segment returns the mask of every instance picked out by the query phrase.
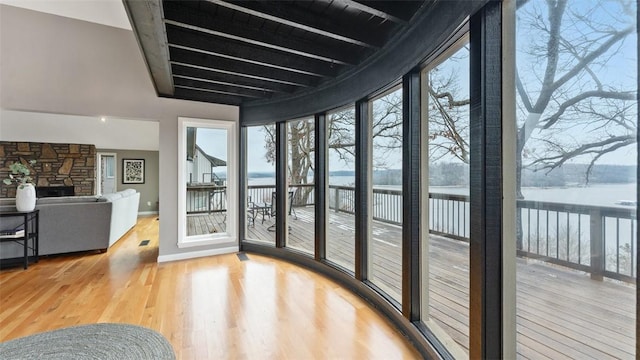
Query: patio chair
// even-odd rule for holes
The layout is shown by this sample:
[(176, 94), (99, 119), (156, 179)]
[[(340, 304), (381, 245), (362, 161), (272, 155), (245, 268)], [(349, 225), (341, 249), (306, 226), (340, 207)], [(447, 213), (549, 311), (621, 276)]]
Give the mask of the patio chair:
[[(294, 191), (288, 191), (288, 214), (290, 215), (293, 213), (295, 219), (297, 220), (297, 215), (293, 207)], [(269, 216), (276, 218), (276, 191), (272, 192), (272, 197), (270, 205)], [(275, 231), (276, 224), (274, 223), (267, 228), (268, 231)], [(291, 226), (289, 226), (289, 231), (291, 231)]]
[(257, 215), (257, 210), (255, 205), (256, 204), (252, 202), (251, 196), (248, 196), (247, 199), (247, 208), (246, 206), (247, 212), (247, 224), (252, 226), (255, 227), (255, 219)]

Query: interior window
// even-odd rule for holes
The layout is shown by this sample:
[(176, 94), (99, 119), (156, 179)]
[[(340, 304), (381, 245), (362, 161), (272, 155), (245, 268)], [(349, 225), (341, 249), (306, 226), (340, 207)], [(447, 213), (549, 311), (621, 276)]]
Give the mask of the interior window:
[(181, 123), (181, 142), (180, 175), (181, 199), (180, 244), (185, 246), (236, 241), (236, 218), (237, 206), (236, 195), (237, 187), (235, 151), (232, 146), (235, 140), (235, 122), (184, 120)]

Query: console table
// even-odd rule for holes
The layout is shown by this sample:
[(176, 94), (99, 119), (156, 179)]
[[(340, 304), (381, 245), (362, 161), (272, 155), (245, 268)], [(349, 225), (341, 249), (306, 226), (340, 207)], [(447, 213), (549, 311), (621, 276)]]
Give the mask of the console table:
[[(0, 218), (22, 218), (22, 223), (13, 228), (21, 228), (25, 231), (14, 234), (0, 234), (0, 242), (15, 242), (23, 245), (24, 251), (24, 257), (23, 262), (24, 269), (27, 269), (29, 261), (29, 248), (32, 252), (35, 262), (38, 262), (39, 252), (38, 248), (39, 244), (39, 210), (34, 210), (29, 212), (9, 211), (4, 211), (0, 212)], [(0, 230), (6, 230), (8, 229), (1, 228)], [(31, 246), (29, 243), (31, 239)]]

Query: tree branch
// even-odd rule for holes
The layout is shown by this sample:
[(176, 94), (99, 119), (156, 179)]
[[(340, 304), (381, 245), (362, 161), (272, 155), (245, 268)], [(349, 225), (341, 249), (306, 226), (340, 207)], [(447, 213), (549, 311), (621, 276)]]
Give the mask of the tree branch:
[(544, 124), (541, 129), (547, 129), (554, 125), (561, 117), (567, 109), (583, 100), (591, 97), (623, 100), (635, 100), (635, 94), (630, 92), (614, 92), (598, 90), (593, 90), (582, 93), (562, 103), (557, 112), (539, 122)]
[(552, 92), (557, 89), (579, 73), (582, 70), (590, 63), (598, 57), (602, 55), (619, 41), (623, 39), (634, 31), (634, 27), (630, 26), (618, 32), (613, 33), (613, 35), (596, 49), (582, 58), (574, 67), (549, 86), (549, 90)]
[[(581, 155), (607, 153), (628, 145), (634, 144), (636, 140), (634, 135), (622, 135), (620, 136), (613, 136), (605, 140), (597, 142), (582, 145), (572, 151), (564, 152), (561, 154), (538, 159), (531, 163), (530, 165), (543, 164), (542, 168), (553, 169), (559, 167), (567, 161)], [(612, 145), (611, 147), (602, 149), (608, 145)]]

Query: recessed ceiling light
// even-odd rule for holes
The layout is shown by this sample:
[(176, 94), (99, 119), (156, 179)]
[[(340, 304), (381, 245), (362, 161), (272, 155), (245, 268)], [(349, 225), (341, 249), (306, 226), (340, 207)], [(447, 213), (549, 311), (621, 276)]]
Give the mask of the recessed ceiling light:
[(104, 122), (102, 123), (106, 122), (106, 116), (105, 118), (104, 116), (100, 118), (101, 122)]

